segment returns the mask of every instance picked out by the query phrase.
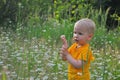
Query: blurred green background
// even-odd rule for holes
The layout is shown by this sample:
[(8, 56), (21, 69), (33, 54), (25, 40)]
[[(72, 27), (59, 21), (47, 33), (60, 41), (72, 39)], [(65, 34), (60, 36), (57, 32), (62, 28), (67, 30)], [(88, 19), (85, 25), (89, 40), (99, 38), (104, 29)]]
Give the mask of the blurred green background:
[(91, 80), (119, 80), (120, 78), (120, 43), (120, 5), (119, 7), (120, 1), (118, 0), (63, 0), (1, 0), (0, 3), (0, 80), (67, 80), (67, 62), (62, 61), (58, 54), (61, 46), (62, 44), (60, 40), (60, 35), (64, 34), (66, 37), (70, 46), (72, 43), (72, 36), (74, 23), (78, 20), (82, 18), (89, 18), (95, 21), (96, 25), (96, 31), (94, 37), (91, 42), (91, 47), (93, 51), (93, 53), (96, 58), (94, 62), (92, 64), (90, 69), (91, 73)]

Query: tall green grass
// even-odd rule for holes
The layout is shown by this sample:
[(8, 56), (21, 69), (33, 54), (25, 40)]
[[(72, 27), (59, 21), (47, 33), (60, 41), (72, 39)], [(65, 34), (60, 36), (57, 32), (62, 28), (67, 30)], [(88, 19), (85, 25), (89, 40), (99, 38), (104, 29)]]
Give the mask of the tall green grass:
[[(69, 45), (71, 45), (72, 41), (72, 37), (74, 22), (73, 23), (67, 20), (58, 21), (58, 20), (51, 18), (48, 19), (48, 21), (43, 23), (43, 24), (39, 23), (40, 19), (32, 17), (28, 22), (26, 26), (24, 26), (20, 24), (17, 25), (17, 31), (15, 32), (11, 31), (7, 32), (1, 32), (0, 37), (0, 78), (3, 80), (67, 80), (67, 62), (62, 61), (60, 57), (59, 56), (59, 51), (61, 46), (60, 35), (64, 34), (67, 38)], [(119, 44), (120, 38), (119, 39), (120, 31), (119, 27), (115, 30), (108, 32), (107, 33), (105, 27), (105, 23), (107, 12), (106, 10), (106, 15), (102, 14), (101, 10), (97, 11), (91, 10), (93, 11), (89, 12), (88, 17), (89, 17), (95, 21), (96, 25), (96, 31), (91, 43), (90, 43), (93, 50), (93, 53), (96, 59), (95, 60), (92, 64), (90, 69), (91, 73), (91, 79), (94, 80), (119, 80), (120, 76), (120, 63), (119, 58), (120, 60), (119, 48), (120, 48)]]

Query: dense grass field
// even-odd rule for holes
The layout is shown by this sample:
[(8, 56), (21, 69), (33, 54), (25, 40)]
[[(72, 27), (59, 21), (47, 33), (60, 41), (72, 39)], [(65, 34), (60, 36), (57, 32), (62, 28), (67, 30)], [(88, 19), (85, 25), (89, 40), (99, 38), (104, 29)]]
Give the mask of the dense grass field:
[[(69, 43), (70, 46), (72, 42), (72, 30), (74, 25), (75, 24), (68, 21), (64, 20), (61, 22), (56, 21), (58, 20), (51, 19), (51, 20), (47, 22), (43, 25), (38, 24), (34, 25), (30, 22), (28, 26), (29, 27), (22, 26), (18, 28), (16, 32), (11, 31), (5, 32), (1, 29), (0, 36), (0, 80), (67, 80), (67, 62), (62, 61), (59, 55), (59, 51), (61, 46), (60, 35), (65, 34)], [(92, 62), (90, 70), (91, 74), (91, 80), (119, 80), (120, 78), (120, 45), (119, 47), (120, 36), (119, 38), (120, 33), (119, 28), (115, 30), (108, 32), (105, 31), (107, 30), (103, 27), (98, 26), (98, 23), (97, 25), (96, 32), (93, 39), (91, 43), (90, 43), (95, 57), (95, 61)]]
[[(107, 33), (106, 26), (106, 21), (108, 13), (111, 8), (108, 8), (106, 11), (102, 10), (101, 5), (100, 9), (96, 9), (93, 7), (93, 2), (99, 2), (96, 0), (77, 0), (79, 1), (73, 0), (65, 0), (67, 1), (61, 0), (26, 0), (18, 0), (20, 1), (15, 0), (9, 1), (11, 0), (1, 0), (1, 3), (0, 8), (2, 9), (0, 27), (0, 80), (67, 80), (67, 62), (63, 61), (62, 60), (59, 55), (59, 51), (61, 47), (62, 43), (60, 39), (60, 37), (63, 33), (65, 35), (70, 46), (73, 42), (72, 40), (74, 21), (75, 21), (80, 18), (86, 18), (86, 17), (90, 18), (94, 21), (96, 25), (96, 29), (94, 37), (90, 43), (95, 59), (92, 63), (90, 68), (91, 76), (91, 80), (120, 80), (120, 18), (117, 14), (111, 15), (111, 17), (118, 20), (118, 27), (108, 32)], [(8, 17), (12, 18), (14, 20), (12, 21)], [(80, 6), (79, 4), (77, 8), (77, 4), (80, 3)], [(3, 20), (4, 24), (1, 24)], [(99, 0), (100, 2), (103, 0)], [(6, 19), (3, 18), (5, 17)]]

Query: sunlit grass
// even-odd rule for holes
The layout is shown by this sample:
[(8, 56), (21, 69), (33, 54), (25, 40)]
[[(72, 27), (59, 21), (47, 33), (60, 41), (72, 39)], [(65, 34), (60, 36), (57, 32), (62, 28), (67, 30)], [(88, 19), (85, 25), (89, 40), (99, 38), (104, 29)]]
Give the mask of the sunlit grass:
[[(60, 35), (64, 34), (67, 38), (69, 45), (71, 45), (72, 41), (72, 36), (74, 23), (71, 22), (66, 20), (62, 20), (60, 23), (58, 20), (52, 19), (50, 19), (42, 24), (36, 23), (35, 25), (33, 20), (29, 21), (27, 26), (25, 26), (18, 24), (17, 27), (18, 27), (16, 31), (15, 32), (11, 31), (5, 32), (1, 30), (0, 35), (0, 79), (5, 80), (55, 80), (67, 80), (67, 62), (62, 61), (59, 55), (59, 51), (61, 46)], [(119, 28), (115, 30), (106, 33), (105, 24), (99, 24), (98, 17), (99, 15), (96, 13), (92, 18), (95, 20), (96, 24), (96, 31), (91, 43), (91, 47), (93, 51), (93, 55), (95, 56), (95, 61), (92, 62), (90, 70), (91, 74), (91, 80), (119, 80), (120, 76), (120, 52), (119, 47), (120, 49), (119, 43), (120, 39), (119, 37), (120, 33), (120, 29)], [(105, 21), (104, 17), (105, 16), (101, 14), (102, 19), (101, 23)]]
[[(62, 79), (67, 80), (67, 62), (62, 61), (58, 54), (61, 44), (60, 40), (57, 41), (53, 38), (48, 39), (50, 38), (40, 37), (41, 38), (34, 37), (28, 38), (30, 37), (25, 37), (25, 38), (12, 32), (2, 32), (0, 35), (0, 59), (0, 78), (6, 80), (7, 80), (7, 78), (11, 80), (35, 80), (64, 80)], [(102, 37), (97, 39), (98, 36), (95, 35), (94, 37), (95, 37), (91, 43), (93, 51), (94, 57), (95, 55), (95, 60), (92, 64), (90, 69), (91, 73), (91, 79), (94, 80), (119, 80), (120, 76), (120, 63), (119, 58), (120, 60), (119, 48), (112, 40), (114, 39), (110, 39), (110, 34), (106, 34), (106, 36), (102, 36)], [(118, 35), (114, 33), (116, 35), (116, 39), (115, 37), (114, 41), (119, 37)], [(55, 43), (50, 44), (52, 40)], [(100, 35), (100, 33), (95, 33), (98, 35)], [(100, 41), (95, 41), (95, 40), (99, 40)], [(111, 32), (111, 36), (112, 38), (112, 34)], [(46, 32), (45, 36), (47, 34)], [(57, 36), (58, 38), (60, 37), (58, 36)], [(97, 46), (98, 44), (98, 48)]]

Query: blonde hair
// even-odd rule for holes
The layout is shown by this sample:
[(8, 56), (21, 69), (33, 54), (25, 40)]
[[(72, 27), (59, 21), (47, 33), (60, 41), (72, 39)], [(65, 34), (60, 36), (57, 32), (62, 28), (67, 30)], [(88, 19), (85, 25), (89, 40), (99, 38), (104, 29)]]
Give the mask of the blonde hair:
[(90, 33), (94, 34), (95, 30), (95, 24), (93, 20), (86, 18), (85, 18), (78, 20), (75, 24), (75, 26), (79, 26), (86, 27), (88, 32), (88, 33), (92, 34)]

